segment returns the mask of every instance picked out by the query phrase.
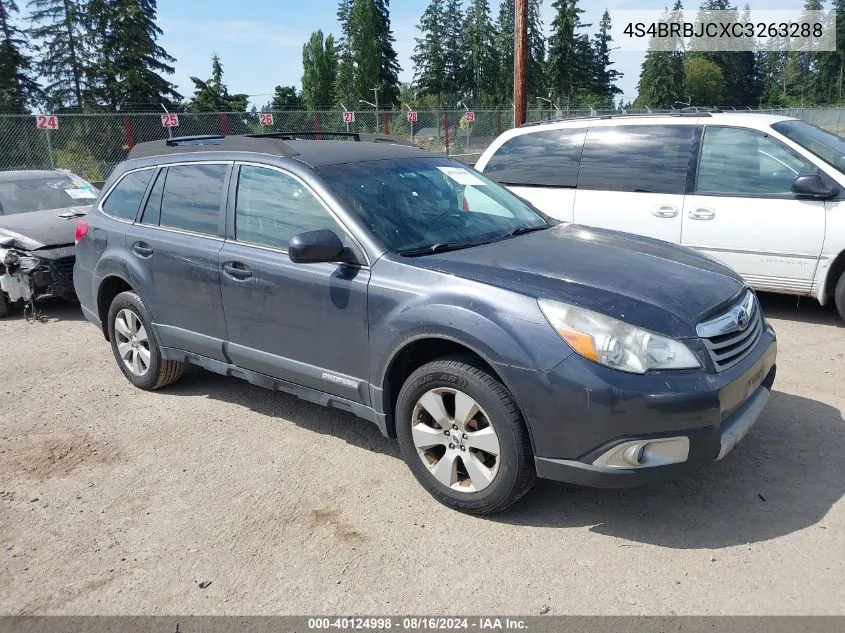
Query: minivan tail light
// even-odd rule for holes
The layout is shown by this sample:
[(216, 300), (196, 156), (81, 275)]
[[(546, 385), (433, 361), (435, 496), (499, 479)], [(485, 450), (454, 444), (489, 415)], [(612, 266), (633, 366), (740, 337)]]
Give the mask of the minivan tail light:
[(81, 239), (87, 234), (89, 227), (88, 223), (84, 219), (80, 219), (77, 223), (75, 231), (75, 243), (78, 244)]

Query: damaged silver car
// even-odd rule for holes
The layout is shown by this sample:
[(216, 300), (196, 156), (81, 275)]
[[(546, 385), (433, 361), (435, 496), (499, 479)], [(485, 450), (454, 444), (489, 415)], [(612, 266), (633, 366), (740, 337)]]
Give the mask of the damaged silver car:
[(55, 170), (39, 171), (0, 171), (0, 318), (7, 316), (19, 305), (23, 305), (27, 318), (37, 317), (36, 300), (49, 296), (74, 299), (72, 274), (75, 257), (75, 236), (76, 218), (86, 214), (100, 192), (92, 184), (69, 172)]

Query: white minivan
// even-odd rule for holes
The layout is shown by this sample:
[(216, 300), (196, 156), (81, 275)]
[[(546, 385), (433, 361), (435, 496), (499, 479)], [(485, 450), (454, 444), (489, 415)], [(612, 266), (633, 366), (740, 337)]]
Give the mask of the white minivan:
[(755, 290), (814, 296), (822, 305), (833, 299), (840, 314), (845, 319), (845, 140), (810, 124), (787, 117), (749, 113), (681, 112), (672, 115), (614, 116), (546, 122), (510, 130), (496, 139), (479, 159), (475, 167), (558, 220), (634, 233), (693, 247), (723, 261), (739, 272)]

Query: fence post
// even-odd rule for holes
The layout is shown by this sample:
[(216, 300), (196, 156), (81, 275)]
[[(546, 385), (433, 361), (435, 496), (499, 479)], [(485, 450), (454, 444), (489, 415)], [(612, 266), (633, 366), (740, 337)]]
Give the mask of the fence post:
[(445, 146), (445, 153), (448, 157), (450, 154), (450, 140), (449, 121), (448, 112), (444, 112), (443, 119), (444, 132)]
[(322, 140), (321, 133), (320, 135), (321, 129), (321, 117), (319, 112), (315, 112), (313, 119), (314, 126), (314, 130), (317, 134), (316, 135), (316, 140)]
[(229, 135), (229, 127), (228, 120), (225, 114), (221, 113), (219, 115), (219, 124), (222, 135), (226, 136)]
[(134, 140), (131, 121), (129, 115), (123, 115), (122, 120), (123, 125), (124, 137), (127, 152), (132, 150), (134, 146)]
[(496, 122), (497, 136), (502, 134), (502, 122), (501, 111), (497, 110), (496, 115)]
[(385, 112), (385, 116), (384, 123), (385, 134), (390, 134), (390, 114), (389, 112)]

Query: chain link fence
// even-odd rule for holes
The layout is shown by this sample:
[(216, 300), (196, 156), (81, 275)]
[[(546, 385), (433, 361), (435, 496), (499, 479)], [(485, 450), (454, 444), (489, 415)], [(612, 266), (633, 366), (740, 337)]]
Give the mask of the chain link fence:
[[(124, 160), (134, 144), (178, 136), (261, 133), (287, 131), (374, 133), (398, 135), (408, 139), (425, 149), (474, 161), (498, 135), (513, 126), (513, 111), (509, 109), (494, 110), (422, 111), (410, 113), (406, 110), (345, 112), (341, 111), (287, 111), (267, 113), (178, 113), (178, 127), (166, 128), (159, 113), (65, 114), (56, 116), (57, 129), (41, 129), (37, 127), (38, 117), (31, 115), (0, 115), (0, 170), (21, 169), (67, 169), (93, 182), (103, 182), (117, 163)], [(845, 136), (845, 108), (754, 109), (753, 112), (772, 113), (795, 117)], [(527, 121), (533, 122), (560, 117), (585, 117), (624, 113), (619, 110), (532, 109), (528, 111)], [(660, 111), (629, 110), (625, 113), (634, 114)]]

